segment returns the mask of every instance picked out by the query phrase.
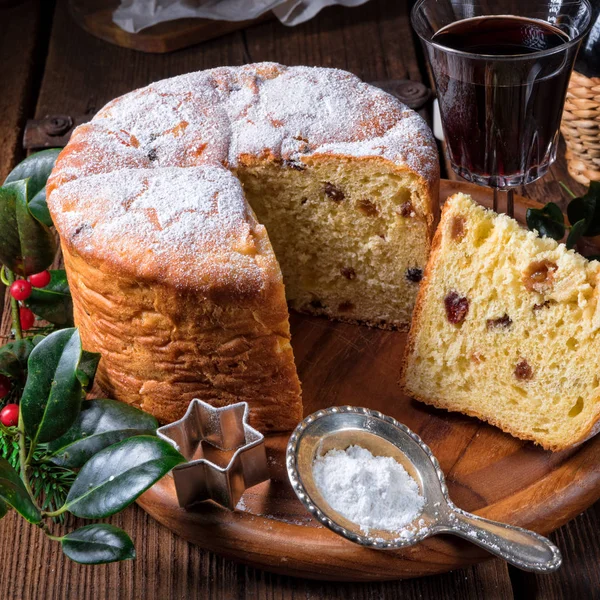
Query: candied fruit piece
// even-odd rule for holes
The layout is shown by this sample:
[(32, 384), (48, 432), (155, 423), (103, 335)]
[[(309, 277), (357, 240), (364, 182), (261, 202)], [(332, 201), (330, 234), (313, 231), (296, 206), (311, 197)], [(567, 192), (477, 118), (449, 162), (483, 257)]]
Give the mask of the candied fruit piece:
[(370, 200), (365, 198), (358, 201), (358, 209), (366, 216), (370, 217), (374, 217), (378, 216), (379, 212), (377, 206)]
[(415, 215), (412, 203), (409, 201), (403, 203), (400, 207), (400, 212), (401, 216), (408, 218), (409, 217), (414, 217)]
[(284, 167), (293, 169), (299, 171), (304, 171), (308, 168), (302, 163), (297, 161), (289, 160), (285, 159), (284, 161), (283, 159), (283, 165)]
[(532, 262), (527, 268), (523, 274), (523, 282), (527, 290), (542, 293), (547, 293), (551, 291), (553, 286), (554, 274), (558, 267), (554, 262), (544, 259), (544, 260)]
[(355, 270), (351, 267), (342, 267), (340, 270), (341, 274), (348, 280), (352, 280), (356, 279), (356, 274)]
[(512, 319), (505, 312), (503, 316), (495, 319), (487, 319), (486, 324), (488, 330), (504, 330), (509, 329), (512, 324)]
[(408, 268), (405, 276), (407, 280), (414, 283), (418, 283), (422, 280), (423, 274), (423, 270), (419, 268)]
[(340, 202), (344, 200), (345, 196), (343, 192), (338, 188), (330, 182), (325, 182), (323, 190), (327, 197), (336, 202)]
[(454, 216), (452, 220), (451, 227), (451, 236), (452, 240), (457, 241), (461, 241), (464, 237), (466, 233), (465, 227), (466, 221), (464, 217), (460, 216)]
[(444, 300), (445, 309), (448, 321), (453, 324), (461, 324), (465, 319), (468, 313), (469, 307), (469, 302), (467, 298), (459, 295), (456, 291), (450, 291)]
[(547, 300), (540, 304), (536, 304), (532, 307), (532, 311), (537, 312), (545, 308), (549, 308), (551, 305), (557, 303), (553, 300)]
[(532, 368), (525, 359), (521, 359), (517, 364), (515, 368), (514, 373), (515, 377), (520, 380), (531, 380), (533, 377), (533, 370)]

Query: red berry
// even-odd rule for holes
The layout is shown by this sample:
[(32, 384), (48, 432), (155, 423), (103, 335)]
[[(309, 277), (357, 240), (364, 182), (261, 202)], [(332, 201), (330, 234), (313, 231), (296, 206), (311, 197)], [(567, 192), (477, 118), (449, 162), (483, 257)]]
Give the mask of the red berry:
[(33, 313), (30, 309), (23, 307), (19, 308), (20, 317), (20, 321), (22, 330), (27, 331), (34, 325), (35, 317)]
[(0, 399), (4, 398), (9, 394), (11, 387), (11, 383), (10, 379), (6, 376), (2, 374), (0, 374)]
[(49, 284), (51, 280), (51, 273), (47, 270), (36, 274), (33, 274), (28, 278), (33, 287), (42, 288)]
[(0, 421), (4, 426), (9, 427), (18, 425), (19, 411), (19, 405), (12, 403), (6, 405), (0, 412)]
[(20, 301), (24, 301), (31, 295), (32, 285), (29, 281), (22, 279), (18, 279), (11, 284), (10, 289), (10, 293), (14, 299)]

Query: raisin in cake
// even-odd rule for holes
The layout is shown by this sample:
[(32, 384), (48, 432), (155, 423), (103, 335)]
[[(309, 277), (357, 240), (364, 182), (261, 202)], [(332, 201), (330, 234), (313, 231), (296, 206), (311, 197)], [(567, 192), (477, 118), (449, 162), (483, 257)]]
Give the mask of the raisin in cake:
[(415, 309), (401, 382), (407, 393), (420, 400), (438, 407), (479, 417), (522, 439), (533, 440), (547, 449), (560, 450), (580, 442), (594, 434), (600, 413), (600, 347), (599, 262), (591, 261), (548, 238), (542, 238), (521, 228), (515, 220), (482, 208), (465, 195), (456, 193), (445, 205)]
[[(220, 68), (161, 81), (110, 102), (91, 122), (77, 128), (57, 162), (48, 184), (48, 204), (61, 240), (84, 348), (103, 353), (97, 381), (113, 397), (141, 405), (165, 422), (182, 415), (190, 398), (214, 396), (218, 401), (248, 400), (255, 424), (264, 429), (289, 429), (300, 417), (299, 385), (293, 365), (282, 276), (288, 303), (297, 310), (388, 328), (407, 328), (434, 229), (439, 173), (435, 144), (424, 120), (393, 97), (343, 71), (263, 63), (236, 68)], [(192, 184), (193, 178), (220, 184)]]

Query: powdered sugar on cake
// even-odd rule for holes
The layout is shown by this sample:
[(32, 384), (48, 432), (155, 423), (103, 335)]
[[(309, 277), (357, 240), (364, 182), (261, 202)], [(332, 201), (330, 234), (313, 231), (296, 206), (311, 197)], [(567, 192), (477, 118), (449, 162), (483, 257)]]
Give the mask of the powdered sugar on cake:
[[(86, 144), (77, 130), (72, 139), (83, 142), (77, 176), (114, 170), (105, 157), (111, 156), (117, 169), (121, 164), (135, 162), (143, 167), (189, 166), (215, 161), (234, 167), (244, 155), (267, 155), (286, 160), (300, 160), (304, 156), (325, 153), (345, 154), (351, 156), (380, 156), (401, 165), (405, 164), (428, 180), (436, 176), (437, 160), (435, 145), (431, 133), (423, 120), (390, 95), (361, 81), (355, 76), (340, 70), (309, 67), (284, 67), (271, 62), (236, 68), (221, 68), (189, 74), (161, 81), (112, 101), (82, 130), (92, 143)], [(60, 168), (68, 169), (70, 165), (58, 163)]]
[[(196, 281), (198, 290), (202, 288), (202, 280), (210, 274), (207, 289), (214, 288), (219, 282), (238, 278), (254, 289), (245, 291), (256, 292), (262, 285), (264, 274), (254, 260), (257, 253), (252, 227), (257, 225), (248, 210), (239, 181), (224, 167), (207, 165), (201, 168), (125, 169), (110, 173), (94, 175), (66, 183), (53, 193), (54, 208), (61, 212), (62, 238), (77, 248), (78, 253), (87, 257), (131, 266), (138, 277), (161, 275), (171, 281), (187, 286)], [(173, 247), (178, 248), (178, 261), (171, 261)]]
[(235, 166), (244, 154), (261, 155), (267, 152), (278, 158), (297, 159), (304, 155), (326, 152), (339, 153), (338, 144), (343, 144), (343, 153), (352, 156), (377, 155), (410, 167), (429, 179), (432, 165), (437, 165), (437, 157), (432, 135), (423, 120), (390, 95), (361, 81), (352, 74), (340, 70), (309, 67), (284, 67), (271, 62), (236, 68), (221, 68), (189, 74), (161, 81), (126, 95), (112, 102), (99, 113), (94, 121), (109, 121), (115, 130), (127, 131), (139, 141), (140, 154), (153, 150), (155, 166), (196, 164), (215, 160)]

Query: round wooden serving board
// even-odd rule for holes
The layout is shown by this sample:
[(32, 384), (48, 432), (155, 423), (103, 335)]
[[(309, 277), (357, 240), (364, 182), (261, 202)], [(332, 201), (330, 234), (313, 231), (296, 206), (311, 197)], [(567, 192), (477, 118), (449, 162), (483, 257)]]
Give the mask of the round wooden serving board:
[[(600, 435), (577, 448), (559, 453), (550, 453), (470, 417), (434, 409), (402, 395), (396, 383), (407, 334), (333, 322), (320, 318), (291, 314), (292, 343), (303, 390), (305, 414), (334, 405), (363, 405), (394, 417), (418, 433), (435, 453), (447, 478), (451, 498), (460, 507), (482, 516), (529, 528), (546, 535), (587, 508), (600, 497)], [(165, 477), (138, 500), (140, 506), (161, 523), (184, 538), (230, 558), (271, 571), (308, 578), (353, 581), (372, 581), (424, 576), (459, 568), (490, 557), (486, 552), (453, 536), (436, 536), (408, 549), (389, 551), (375, 550), (355, 545), (316, 523), (299, 503), (288, 481), (284, 457), (288, 434), (266, 438), (271, 480), (247, 490), (234, 513), (207, 501), (189, 511), (178, 507), (172, 477)], [(441, 201), (456, 191), (468, 192), (483, 205), (491, 206), (491, 194), (487, 189), (464, 183), (441, 181)], [(520, 196), (515, 199), (517, 218), (523, 222), (526, 208), (536, 204)]]

